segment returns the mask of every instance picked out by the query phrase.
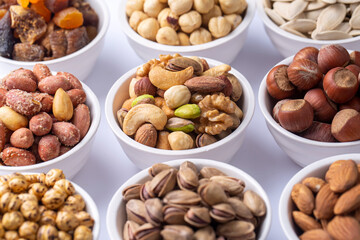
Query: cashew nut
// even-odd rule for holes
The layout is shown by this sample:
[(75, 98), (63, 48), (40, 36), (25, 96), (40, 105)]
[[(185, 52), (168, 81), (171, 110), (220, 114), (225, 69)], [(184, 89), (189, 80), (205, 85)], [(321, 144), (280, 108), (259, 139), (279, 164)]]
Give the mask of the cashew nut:
[(143, 124), (147, 122), (151, 123), (157, 130), (162, 130), (166, 124), (167, 122), (167, 117), (165, 113), (158, 107), (154, 105), (148, 104), (140, 104), (130, 109), (130, 110), (125, 117), (123, 125), (123, 129), (124, 133), (130, 136), (136, 133), (137, 129)]
[(181, 71), (174, 72), (170, 71), (169, 71), (158, 65), (157, 65), (150, 70), (149, 74), (149, 78), (152, 84), (158, 88), (163, 89), (161, 90), (166, 90), (173, 86), (178, 85), (182, 85), (186, 82), (185, 81), (189, 79), (193, 76), (194, 70), (191, 66)]
[(217, 77), (222, 75), (226, 75), (231, 69), (231, 66), (226, 64), (222, 64), (217, 66), (216, 66), (209, 69), (202, 73), (202, 75), (208, 76), (212, 76)]

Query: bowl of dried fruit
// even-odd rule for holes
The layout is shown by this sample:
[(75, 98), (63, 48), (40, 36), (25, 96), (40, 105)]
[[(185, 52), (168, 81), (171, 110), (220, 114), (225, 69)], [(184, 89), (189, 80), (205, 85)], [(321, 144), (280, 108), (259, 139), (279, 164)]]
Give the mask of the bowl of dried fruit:
[(46, 65), (35, 64), (33, 71), (21, 68), (11, 72), (3, 78), (3, 86), (0, 90), (0, 145), (1, 155), (0, 174), (8, 174), (14, 172), (46, 172), (53, 168), (62, 169), (68, 178), (72, 178), (87, 162), (91, 150), (94, 137), (100, 122), (100, 106), (96, 96), (89, 87), (82, 83), (72, 74), (65, 72), (52, 73)]
[(105, 2), (96, 0), (20, 0), (18, 1), (2, 1), (1, 6), (0, 34), (2, 38), (0, 50), (0, 75), (4, 75), (16, 68), (32, 68), (35, 63), (43, 63), (47, 65), (54, 71), (62, 71), (71, 72), (84, 82), (92, 69), (101, 51), (104, 44), (104, 37), (108, 29), (110, 16)]
[(176, 239), (196, 239), (206, 239), (213, 240), (221, 238), (228, 239), (266, 239), (271, 225), (271, 206), (265, 191), (255, 179), (243, 171), (228, 164), (206, 159), (181, 159), (153, 165), (153, 166), (138, 173), (123, 184), (114, 195), (107, 210), (107, 227), (109, 235), (112, 240), (130, 239), (134, 237), (146, 236), (152, 239), (162, 239), (167, 240)]
[(214, 60), (196, 57), (182, 57), (178, 54), (173, 56), (169, 55), (161, 55), (160, 60), (154, 59), (142, 65), (127, 72), (114, 83), (107, 96), (105, 106), (105, 112), (108, 123), (128, 158), (136, 165), (141, 168), (146, 168), (158, 162), (184, 158), (207, 158), (225, 162), (229, 162), (244, 141), (246, 130), (253, 116), (255, 104), (252, 88), (244, 76), (230, 66)]
[(279, 204), (279, 215), (281, 226), (288, 239), (295, 239), (300, 238), (301, 240), (312, 239), (360, 239), (359, 208), (359, 178), (360, 154), (345, 154), (330, 157), (317, 161), (304, 168), (292, 177), (282, 192)]
[(100, 222), (99, 213), (96, 205), (90, 195), (82, 188), (76, 184), (66, 179), (64, 173), (59, 169), (52, 169), (46, 173), (14, 173), (0, 176), (1, 199), (3, 203), (2, 214), (2, 225), (0, 235), (1, 239), (98, 239), (100, 230)]
[(359, 152), (360, 142), (360, 127), (358, 123), (360, 119), (359, 74), (360, 70), (359, 51), (348, 51), (340, 45), (326, 45), (319, 50), (313, 47), (307, 47), (299, 51), (294, 57), (290, 57), (280, 62), (268, 72), (262, 81), (259, 89), (258, 98), (261, 111), (265, 118), (268, 129), (281, 149), (299, 165), (305, 166), (319, 159), (335, 155), (355, 152)]
[(330, 44), (339, 44), (348, 49), (355, 49), (359, 46), (360, 40), (360, 10), (359, 3), (355, 1), (341, 1), (337, 3), (333, 1), (310, 1), (296, 0), (282, 1), (256, 0), (258, 8), (258, 14), (262, 20), (266, 31), (273, 44), (284, 57), (288, 57), (294, 54), (301, 49), (307, 46), (313, 46), (319, 48), (323, 45)]
[(254, 16), (256, 7), (254, 1), (246, 0), (223, 0), (219, 1), (209, 0), (204, 1), (200, 0), (170, 0), (166, 1), (148, 0), (144, 1), (140, 0), (125, 0), (120, 2), (119, 16), (122, 29), (126, 36), (129, 43), (137, 54), (140, 57), (145, 61), (156, 57), (160, 54), (171, 54), (178, 53), (190, 56), (202, 56), (215, 59), (229, 64), (235, 59), (245, 42), (248, 28)]

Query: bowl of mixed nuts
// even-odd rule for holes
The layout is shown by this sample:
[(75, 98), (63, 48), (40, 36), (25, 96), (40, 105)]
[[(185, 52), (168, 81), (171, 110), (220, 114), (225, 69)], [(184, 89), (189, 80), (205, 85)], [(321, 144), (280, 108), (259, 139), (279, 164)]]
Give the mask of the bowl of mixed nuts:
[(1, 199), (2, 205), (2, 222), (0, 230), (0, 237), (3, 239), (98, 239), (100, 230), (99, 213), (96, 205), (93, 200), (85, 190), (76, 184), (66, 179), (64, 173), (59, 169), (52, 169), (46, 173), (15, 173), (0, 176)]
[(301, 49), (307, 46), (313, 46), (319, 48), (323, 45), (330, 44), (339, 44), (348, 49), (356, 49), (360, 42), (360, 6), (358, 1), (315, 1), (293, 0), (283, 1), (257, 0), (258, 13), (263, 22), (266, 31), (273, 44), (284, 57), (288, 57), (294, 54)]
[(2, 1), (0, 4), (1, 11), (0, 16), (0, 34), (2, 37), (0, 52), (0, 75), (4, 75), (11, 70), (22, 67), (25, 68), (32, 68), (35, 63), (43, 63), (47, 65), (54, 71), (64, 71), (73, 73), (84, 82), (93, 68), (94, 64), (102, 49), (104, 42), (104, 37), (108, 29), (110, 16), (105, 2), (96, 0), (20, 0), (18, 1)]
[(317, 161), (304, 168), (292, 177), (282, 192), (279, 204), (279, 215), (281, 226), (288, 239), (295, 239), (300, 238), (301, 240), (312, 239), (360, 239), (359, 210), (359, 174), (360, 154), (345, 154), (334, 156)]
[(72, 178), (86, 163), (91, 150), (94, 137), (100, 122), (100, 106), (96, 96), (89, 87), (82, 83), (73, 75), (67, 72), (52, 72), (45, 64), (36, 64), (32, 70), (20, 68), (12, 71), (3, 78), (0, 90), (0, 152), (0, 174), (8, 174), (14, 172), (46, 172), (53, 168), (62, 169), (68, 178)]
[(254, 113), (254, 96), (250, 85), (244, 76), (230, 66), (210, 59), (195, 57), (184, 57), (176, 55), (161, 55), (159, 60), (153, 59), (146, 63), (129, 71), (118, 79), (110, 90), (106, 98), (105, 111), (108, 123), (128, 158), (136, 165), (141, 168), (146, 168), (158, 162), (168, 161), (174, 159), (204, 157), (224, 162), (228, 162), (238, 150), (244, 140), (246, 129)]
[(145, 61), (156, 57), (160, 54), (171, 54), (178, 53), (190, 56), (202, 56), (215, 59), (229, 64), (235, 59), (245, 42), (247, 34), (247, 30), (254, 16), (256, 7), (254, 1), (244, 0), (223, 0), (219, 1), (209, 0), (204, 1), (200, 0), (164, 0), (160, 1), (156, 0), (126, 0), (120, 2), (119, 16), (122, 29), (126, 36), (129, 43), (137, 54), (140, 57)]
[(107, 227), (109, 235), (112, 240), (117, 240), (137, 238), (141, 236), (145, 238), (170, 240), (171, 239), (206, 239), (210, 240), (221, 239), (266, 239), (271, 225), (271, 212), (270, 203), (265, 192), (257, 181), (245, 172), (228, 164), (206, 159), (182, 159), (156, 164), (151, 167), (142, 171), (131, 178), (122, 185), (112, 198), (107, 211)]
[(299, 51), (295, 56), (287, 58), (280, 62), (267, 73), (260, 85), (258, 96), (260, 108), (265, 118), (268, 129), (282, 150), (299, 165), (305, 166), (319, 159), (335, 155), (355, 152), (359, 152), (360, 142), (360, 126), (357, 124), (360, 118), (359, 78), (360, 64), (358, 51), (348, 51), (342, 46), (334, 44), (324, 46), (319, 49), (312, 47), (307, 47)]

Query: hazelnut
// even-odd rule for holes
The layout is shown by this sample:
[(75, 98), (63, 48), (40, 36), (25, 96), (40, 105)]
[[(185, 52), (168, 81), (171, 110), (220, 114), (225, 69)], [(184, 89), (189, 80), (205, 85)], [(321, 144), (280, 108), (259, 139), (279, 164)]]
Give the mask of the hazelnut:
[(266, 82), (267, 86), (267, 90), (270, 95), (274, 98), (278, 100), (288, 98), (294, 95), (296, 90), (292, 83), (289, 81), (287, 73), (288, 66), (286, 65), (278, 65), (271, 69), (267, 76)]
[(290, 100), (284, 103), (280, 108), (278, 115), (279, 122), (282, 127), (289, 131), (294, 132), (301, 132), (305, 130), (310, 127), (313, 121), (314, 115), (313, 109), (307, 101), (303, 99), (296, 99), (294, 100)]
[(239, 26), (242, 21), (242, 17), (240, 15), (236, 14), (229, 14), (231, 15), (226, 15), (224, 16), (227, 21), (231, 24), (231, 29), (233, 30), (238, 26)]
[(173, 13), (172, 13), (170, 8), (164, 8), (159, 14), (157, 17), (159, 24), (160, 22), (160, 27), (170, 27), (174, 29), (174, 30), (178, 30), (179, 26), (178, 22), (179, 18), (178, 16)]
[(216, 38), (220, 38), (225, 36), (229, 34), (231, 30), (231, 25), (224, 17), (220, 16), (219, 17), (215, 17), (211, 18), (209, 22), (208, 27), (212, 35)]
[(338, 141), (343, 142), (347, 142), (351, 141), (360, 140), (360, 113), (353, 109), (346, 109), (339, 111), (335, 116), (331, 125), (331, 130), (332, 134)]
[(331, 69), (337, 67), (342, 67), (346, 66), (349, 62), (350, 60), (350, 56), (346, 49), (340, 45), (336, 44), (331, 44), (333, 45), (326, 45), (322, 47), (319, 51), (318, 58), (318, 64), (320, 69), (322, 73), (325, 73)]
[(201, 44), (209, 42), (212, 40), (212, 37), (210, 32), (204, 28), (200, 28), (194, 31), (190, 34), (190, 43), (193, 45)]
[(317, 89), (312, 89), (307, 92), (304, 97), (304, 99), (310, 103), (314, 110), (314, 119), (322, 122), (331, 122), (333, 118), (337, 112), (337, 108), (335, 104), (330, 101), (323, 90), (319, 88), (315, 88)]
[(168, 0), (168, 4), (170, 8), (173, 13), (179, 16), (187, 12), (191, 9), (193, 4), (193, 0)]
[(341, 67), (337, 67), (330, 70), (325, 76), (323, 80), (323, 87), (325, 92), (329, 98), (333, 101), (337, 103), (343, 103), (347, 102), (353, 98), (357, 92), (359, 86), (359, 82), (357, 78), (350, 70)]
[(359, 75), (360, 73), (360, 66), (353, 64), (351, 64), (345, 67), (345, 68), (349, 70), (353, 73), (354, 73), (354, 74), (358, 79), (360, 81)]
[(299, 134), (299, 136), (312, 140), (324, 142), (336, 142), (336, 140), (333, 136), (331, 132), (331, 124), (314, 121), (310, 127), (304, 131)]
[(136, 96), (140, 96), (145, 94), (149, 94), (150, 95), (155, 96), (157, 88), (151, 83), (148, 77), (142, 77), (142, 78), (135, 82), (134, 88), (134, 92)]
[(214, 6), (214, 0), (194, 0), (194, 9), (199, 12), (199, 13), (204, 14), (208, 13)]
[(127, 0), (126, 7), (126, 13), (128, 17), (130, 17), (134, 11), (141, 11), (143, 10), (144, 0)]
[(180, 32), (178, 34), (179, 42), (181, 46), (188, 46), (190, 45), (190, 41), (189, 37), (186, 33)]
[(360, 112), (360, 97), (355, 96), (355, 97), (350, 100), (350, 101), (340, 105), (339, 108), (339, 110), (348, 109), (353, 109), (359, 112)]
[(318, 84), (321, 80), (323, 75), (320, 70), (317, 64), (314, 62), (307, 59), (298, 59), (300, 60), (293, 61), (289, 66), (287, 70), (288, 77), (290, 82), (296, 86), (299, 90), (307, 90), (312, 88)]
[(148, 16), (156, 18), (161, 10), (164, 8), (165, 8), (165, 4), (162, 3), (157, 0), (145, 0), (144, 5), (143, 4), (144, 11)]
[(131, 28), (135, 31), (137, 30), (138, 26), (140, 23), (142, 21), (148, 18), (149, 18), (149, 16), (141, 11), (134, 11), (131, 15), (129, 19), (129, 24)]
[(317, 63), (318, 53), (319, 55), (319, 50), (317, 48), (313, 47), (305, 47), (295, 54), (293, 61), (295, 61), (301, 59), (307, 59), (316, 63)]
[(350, 55), (351, 63), (356, 64), (354, 65), (360, 66), (360, 52), (358, 51), (353, 51)]
[(191, 11), (189, 12), (184, 14), (180, 16), (179, 20), (179, 24), (181, 28), (182, 31), (186, 33), (190, 33), (201, 26), (201, 14), (196, 11)]
[(276, 122), (279, 122), (278, 115), (278, 113), (282, 105), (286, 102), (290, 100), (291, 99), (285, 99), (278, 101), (275, 105), (272, 112), (273, 113), (273, 117)]
[(168, 45), (178, 45), (180, 44), (177, 33), (176, 32), (173, 28), (169, 27), (163, 27), (159, 29), (156, 35), (156, 41), (161, 44)]
[(208, 24), (211, 18), (216, 17), (222, 16), (222, 13), (220, 7), (217, 5), (216, 5), (207, 13), (202, 15), (202, 26), (204, 27), (208, 27)]
[(159, 29), (159, 25), (158, 21), (154, 18), (148, 18), (140, 22), (139, 26), (138, 24), (137, 32), (143, 37), (150, 40), (155, 41), (156, 39), (156, 35)]
[(194, 147), (194, 141), (191, 136), (181, 131), (175, 131), (177, 132), (173, 132), (168, 135), (169, 144), (170, 144), (172, 150), (183, 150), (190, 149)]
[(242, 6), (242, 1), (240, 0), (219, 0), (219, 3), (222, 10), (225, 14), (230, 14), (235, 13), (240, 10), (241, 4)]

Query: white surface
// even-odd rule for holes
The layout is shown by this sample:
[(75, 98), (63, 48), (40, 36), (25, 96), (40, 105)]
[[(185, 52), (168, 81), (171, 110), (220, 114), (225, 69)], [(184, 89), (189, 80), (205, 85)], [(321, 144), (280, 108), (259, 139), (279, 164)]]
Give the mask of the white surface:
[[(96, 135), (90, 158), (85, 167), (72, 180), (84, 188), (94, 199), (99, 209), (101, 221), (101, 235), (99, 239), (104, 240), (109, 239), (106, 229), (106, 211), (111, 198), (118, 188), (129, 178), (140, 171), (124, 154), (110, 128), (107, 124), (104, 112), (104, 104), (107, 92), (116, 80), (130, 69), (143, 62), (130, 47), (120, 29), (118, 21), (117, 8), (118, 1), (112, 0), (106, 0), (112, 14), (110, 27), (105, 40), (105, 46), (90, 76), (86, 82), (98, 96), (102, 110), (102, 116), (100, 126)], [(246, 138), (244, 143), (230, 163), (251, 175), (260, 183), (269, 196), (273, 212), (271, 228), (268, 239), (273, 240), (285, 239), (277, 217), (279, 199), (282, 190), (293, 175), (301, 168), (292, 161), (277, 145), (267, 128), (257, 103), (255, 113), (247, 131)], [(283, 58), (271, 43), (264, 30), (261, 20), (256, 15), (249, 29), (249, 33), (244, 47), (232, 65), (246, 77), (252, 85), (256, 100), (259, 86), (262, 79), (269, 69)], [(222, 54), (220, 50), (218, 55)]]

